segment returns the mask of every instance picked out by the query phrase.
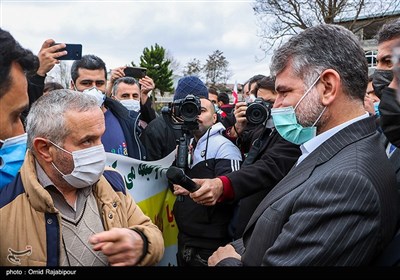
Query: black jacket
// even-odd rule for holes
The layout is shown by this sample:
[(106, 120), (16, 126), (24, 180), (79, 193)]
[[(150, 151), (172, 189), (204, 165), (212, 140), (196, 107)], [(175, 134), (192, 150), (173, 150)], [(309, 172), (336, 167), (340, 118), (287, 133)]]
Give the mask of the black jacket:
[(149, 97), (145, 103), (145, 104), (140, 103), (140, 114), (141, 112), (140, 119), (142, 120), (148, 124), (149, 123), (154, 119), (156, 118), (156, 113), (154, 109), (152, 107), (152, 103)]
[(158, 160), (163, 158), (170, 154), (177, 146), (177, 142), (176, 140), (183, 136), (183, 131), (181, 130), (174, 129), (170, 123), (166, 120), (165, 116), (159, 116), (150, 122), (142, 133), (140, 138), (147, 151), (147, 161), (153, 161)]
[(381, 114), (380, 119), (380, 124), (383, 131), (385, 135), (392, 144), (400, 148), (400, 102), (396, 98), (396, 90), (388, 87), (382, 91), (382, 95), (379, 106), (379, 110)]
[[(262, 132), (258, 142), (254, 142), (245, 161), (242, 165), (240, 170), (230, 173), (226, 175), (229, 179), (233, 188), (235, 197), (235, 201), (240, 200), (239, 204), (239, 208), (234, 221), (234, 235), (235, 239), (240, 238), (252, 214), (262, 200), (268, 193), (290, 170), (297, 160), (301, 153), (298, 145), (293, 144), (283, 139), (275, 129), (272, 133), (270, 129), (264, 127), (264, 131)], [(259, 130), (254, 132), (259, 135)]]
[(37, 99), (43, 95), (43, 91), (44, 87), (45, 77), (35, 74), (35, 75), (28, 77), (28, 88), (29, 104), (28, 108), (23, 111), (21, 115), (21, 119), (25, 127), (25, 124), (26, 118), (29, 112), (29, 110), (32, 105)]

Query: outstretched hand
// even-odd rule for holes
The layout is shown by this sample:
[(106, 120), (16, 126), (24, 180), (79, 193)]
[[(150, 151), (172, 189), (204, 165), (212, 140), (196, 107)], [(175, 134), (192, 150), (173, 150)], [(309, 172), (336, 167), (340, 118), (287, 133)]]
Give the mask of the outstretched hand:
[(125, 228), (113, 228), (109, 230), (92, 235), (89, 240), (92, 245), (95, 251), (100, 251), (107, 257), (109, 262), (111, 266), (129, 266), (136, 265), (140, 259), (143, 253), (144, 242), (142, 238), (138, 233), (133, 230)]

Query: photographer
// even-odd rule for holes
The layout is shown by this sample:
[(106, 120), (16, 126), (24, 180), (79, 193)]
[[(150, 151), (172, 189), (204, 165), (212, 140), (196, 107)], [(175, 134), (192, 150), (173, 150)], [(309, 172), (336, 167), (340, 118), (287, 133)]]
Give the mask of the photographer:
[[(234, 117), (235, 115), (236, 122), (233, 126), (227, 129), (227, 135), (231, 140), (235, 139), (236, 143), (244, 154), (248, 153), (251, 146), (255, 139), (259, 137), (265, 129), (265, 122), (268, 121), (267, 127), (272, 128), (272, 120), (267, 120), (267, 116), (269, 113), (270, 108), (274, 102), (276, 97), (274, 86), (274, 80), (269, 77), (265, 77), (254, 83), (256, 84), (253, 90), (255, 100), (249, 103), (244, 101), (235, 104)], [(252, 110), (255, 108), (259, 108), (261, 110)], [(265, 112), (263, 112), (262, 107), (265, 107)], [(253, 116), (254, 112), (256, 115)]]
[[(181, 195), (175, 202), (173, 211), (179, 231), (178, 238), (178, 245), (177, 262), (179, 266), (207, 266), (207, 260), (216, 249), (232, 240), (228, 230), (228, 226), (232, 218), (234, 209), (234, 205), (224, 203), (212, 206), (204, 206), (207, 200), (195, 202), (188, 196), (190, 192), (178, 185), (173, 185), (174, 195)], [(184, 169), (187, 177), (206, 178), (213, 178), (216, 176), (222, 176), (239, 169), (241, 160), (241, 155), (239, 149), (230, 141), (221, 134), (225, 129), (221, 123), (217, 123), (217, 116), (213, 104), (210, 100), (204, 98), (200, 98), (201, 108), (199, 108), (200, 114), (195, 116), (195, 120), (198, 125), (196, 129), (189, 128), (193, 137), (189, 145), (190, 160)], [(186, 102), (180, 105), (181, 115), (184, 116), (190, 111), (185, 108)], [(182, 168), (179, 158), (179, 151), (176, 165)], [(196, 110), (190, 110), (191, 113)]]
[[(255, 129), (248, 132), (243, 145), (251, 146), (248, 155), (242, 165), (240, 170), (212, 179), (208, 179), (194, 180), (202, 187), (190, 196), (196, 201), (200, 201), (207, 197), (213, 196), (208, 205), (227, 201), (234, 202), (240, 201), (236, 214), (231, 224), (231, 229), (235, 239), (240, 238), (251, 216), (258, 205), (266, 195), (289, 171), (297, 160), (300, 155), (300, 151), (299, 146), (291, 143), (283, 139), (273, 127), (273, 123), (267, 117), (267, 120), (257, 125)], [(274, 80), (268, 77), (265, 77), (257, 83), (257, 89), (255, 92), (257, 98), (262, 98), (264, 102), (274, 103), (276, 96)], [(240, 135), (246, 127), (248, 122), (246, 115), (248, 108), (255, 105), (262, 105), (251, 103), (248, 107), (245, 102), (238, 102), (235, 110), (236, 124), (231, 130)]]
[[(163, 117), (158, 117), (150, 122), (141, 135), (141, 140), (147, 151), (147, 160), (152, 161), (161, 159), (170, 154), (176, 147), (176, 141), (184, 134), (182, 130), (178, 130), (173, 128), (172, 124)], [(204, 83), (196, 76), (185, 76), (179, 80), (174, 96), (174, 101), (184, 99), (187, 95), (191, 94), (198, 97), (208, 98), (208, 90)], [(174, 112), (171, 112), (171, 118), (175, 119)]]

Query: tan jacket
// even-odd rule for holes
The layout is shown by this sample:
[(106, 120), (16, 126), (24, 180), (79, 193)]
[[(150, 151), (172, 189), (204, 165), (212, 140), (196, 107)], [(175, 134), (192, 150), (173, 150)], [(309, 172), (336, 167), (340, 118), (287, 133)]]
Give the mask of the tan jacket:
[[(12, 266), (16, 265), (27, 266), (55, 266), (59, 265), (61, 245), (61, 217), (59, 211), (55, 208), (51, 195), (38, 183), (33, 155), (28, 151), (20, 171), (15, 181), (0, 190), (0, 266)], [(106, 230), (116, 227), (121, 227), (139, 230), (148, 238), (148, 252), (138, 265), (142, 266), (155, 264), (160, 261), (164, 253), (164, 244), (162, 234), (156, 225), (141, 211), (125, 188), (124, 179), (117, 171), (108, 169), (93, 189), (99, 208), (102, 221)], [(112, 187), (105, 177), (112, 177), (113, 186)]]

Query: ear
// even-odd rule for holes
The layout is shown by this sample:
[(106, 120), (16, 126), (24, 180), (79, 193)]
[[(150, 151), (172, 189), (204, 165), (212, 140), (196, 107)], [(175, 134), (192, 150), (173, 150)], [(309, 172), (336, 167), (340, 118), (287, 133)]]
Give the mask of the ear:
[(36, 153), (35, 153), (37, 157), (39, 157), (43, 160), (50, 163), (51, 162), (53, 161), (53, 150), (52, 152), (50, 148), (52, 145), (47, 141), (49, 140), (39, 137), (38, 137), (33, 140), (33, 146)]
[(218, 119), (218, 117), (217, 113), (213, 113), (213, 124), (216, 124)]
[(324, 87), (323, 92), (322, 99), (322, 103), (325, 107), (326, 106), (330, 105), (334, 100), (338, 98), (338, 95), (340, 91), (341, 83), (340, 74), (339, 76), (338, 72), (332, 69), (327, 69), (321, 73), (320, 80), (321, 84), (319, 85)]
[(71, 90), (75, 90), (74, 85), (74, 83), (71, 79), (70, 84), (70, 88)]

